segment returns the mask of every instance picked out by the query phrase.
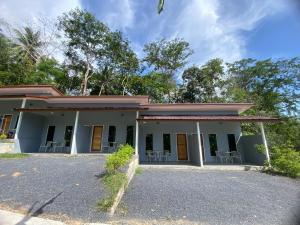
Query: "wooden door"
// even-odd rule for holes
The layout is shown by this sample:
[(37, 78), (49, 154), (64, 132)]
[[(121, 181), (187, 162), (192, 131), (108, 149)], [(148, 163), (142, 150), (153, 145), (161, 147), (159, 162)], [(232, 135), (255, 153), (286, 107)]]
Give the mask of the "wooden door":
[(186, 134), (177, 134), (177, 148), (178, 156), (178, 160), (188, 160), (187, 151), (187, 143)]
[(2, 126), (1, 128), (4, 133), (8, 133), (10, 126), (11, 121), (12, 119), (12, 115), (5, 115), (3, 119)]
[(101, 150), (102, 138), (103, 126), (95, 126), (93, 127), (93, 131), (92, 142), (91, 151), (99, 151)]

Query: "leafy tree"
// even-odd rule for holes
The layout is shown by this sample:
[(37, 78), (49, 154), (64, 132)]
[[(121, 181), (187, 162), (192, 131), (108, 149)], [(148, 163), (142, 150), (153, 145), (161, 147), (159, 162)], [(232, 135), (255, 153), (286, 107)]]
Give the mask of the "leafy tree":
[(184, 71), (182, 76), (183, 84), (180, 90), (181, 93), (179, 97), (178, 101), (183, 102), (214, 102), (219, 101), (219, 96), (217, 92), (221, 90), (221, 82), (224, 75), (224, 69), (222, 65), (223, 61), (220, 59), (212, 59), (200, 68), (195, 66), (189, 68)]
[(134, 95), (149, 95), (150, 99), (151, 102), (158, 103), (167, 102), (167, 98), (166, 97), (170, 88), (168, 83), (165, 82), (165, 74), (162, 74), (154, 72), (150, 72), (150, 73), (143, 76), (135, 75), (130, 78), (129, 87), (129, 92)]
[(19, 46), (20, 50), (20, 54), (25, 58), (29, 58), (32, 63), (34, 64), (38, 61), (41, 56), (39, 49), (43, 44), (40, 37), (40, 33), (39, 31), (35, 31), (30, 27), (24, 27), (24, 30), (21, 30), (15, 29), (15, 32), (17, 36), (17, 45)]
[(105, 53), (105, 57), (99, 59), (98, 64), (98, 70), (91, 82), (92, 84), (92, 93), (100, 95), (103, 93), (108, 94), (118, 94), (125, 95), (127, 91), (128, 82), (131, 75), (136, 73), (139, 68), (139, 63), (138, 59), (136, 55), (130, 47), (128, 41), (122, 37), (121, 32), (112, 32), (107, 35), (107, 44)]
[(71, 69), (79, 73), (82, 80), (81, 91), (82, 95), (88, 95), (87, 88), (89, 79), (90, 79), (95, 71), (95, 68), (97, 64), (97, 60), (103, 56), (105, 52), (106, 46), (106, 39), (109, 32), (109, 28), (104, 24), (99, 21), (90, 13), (82, 10), (76, 9), (64, 14), (63, 16), (59, 18), (59, 25), (60, 29), (64, 31), (65, 36), (67, 40), (66, 45), (67, 48), (65, 54), (69, 62), (70, 69)]
[(176, 38), (176, 39), (168, 41), (164, 39), (154, 42), (149, 43), (144, 46), (144, 51), (146, 55), (142, 61), (145, 62), (150, 69), (154, 69), (154, 71), (161, 74), (165, 74), (165, 82), (169, 83), (169, 87), (168, 94), (169, 101), (171, 101), (171, 92), (176, 88), (175, 74), (187, 64), (188, 57), (192, 54), (192, 50), (190, 48), (188, 43), (181, 39)]

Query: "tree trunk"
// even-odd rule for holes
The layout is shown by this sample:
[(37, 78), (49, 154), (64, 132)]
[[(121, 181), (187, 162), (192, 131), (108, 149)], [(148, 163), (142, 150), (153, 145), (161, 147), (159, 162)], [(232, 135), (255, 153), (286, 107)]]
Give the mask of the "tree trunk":
[(104, 83), (103, 83), (100, 88), (100, 90), (98, 96), (101, 96), (102, 92), (104, 88)]
[(91, 64), (87, 63), (87, 69), (84, 76), (83, 87), (83, 94), (81, 95), (86, 96), (87, 94), (87, 87), (88, 81), (90, 70), (90, 65)]

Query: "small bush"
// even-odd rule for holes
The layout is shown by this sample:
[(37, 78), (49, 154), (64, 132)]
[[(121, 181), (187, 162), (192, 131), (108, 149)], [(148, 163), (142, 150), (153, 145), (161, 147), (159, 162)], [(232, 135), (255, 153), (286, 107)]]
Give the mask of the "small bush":
[[(295, 178), (300, 176), (300, 152), (295, 150), (292, 145), (286, 144), (284, 145), (280, 145), (272, 146), (270, 149), (270, 154), (271, 166), (270, 168), (267, 162), (265, 162), (265, 169), (263, 169), (267, 172), (280, 174)], [(257, 150), (261, 153), (265, 153), (265, 149), (263, 145), (257, 145)]]
[(130, 160), (134, 152), (134, 149), (129, 145), (122, 145), (118, 150), (118, 151), (107, 157), (106, 162), (106, 166), (105, 166), (108, 173), (116, 173), (116, 171), (127, 164)]
[(108, 192), (108, 195), (104, 198), (98, 201), (97, 205), (99, 210), (106, 211), (111, 208), (113, 204), (117, 194), (122, 187), (127, 184), (127, 179), (126, 174), (119, 171), (119, 169), (127, 165), (131, 159), (134, 153), (134, 149), (129, 145), (121, 145), (117, 151), (111, 155), (107, 157), (106, 162), (105, 169), (106, 167), (106, 175), (102, 178), (102, 182), (103, 182)]
[(1, 133), (0, 136), (0, 140), (7, 139), (7, 135), (3, 133)]
[(271, 164), (275, 171), (291, 177), (295, 178), (300, 176), (300, 152), (295, 151), (291, 146), (273, 146), (271, 150), (272, 153), (271, 158)]

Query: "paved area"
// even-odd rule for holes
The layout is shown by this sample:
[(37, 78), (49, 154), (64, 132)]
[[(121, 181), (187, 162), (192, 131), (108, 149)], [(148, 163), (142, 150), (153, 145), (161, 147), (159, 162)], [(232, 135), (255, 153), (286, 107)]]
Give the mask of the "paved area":
[(300, 224), (300, 181), (284, 177), (267, 175), (259, 172), (249, 171), (217, 171), (193, 169), (187, 170), (174, 169), (168, 168), (164, 169), (144, 168), (142, 173), (134, 177), (127, 191), (123, 197), (121, 204), (117, 212), (117, 220), (122, 221), (123, 224), (241, 224), (245, 225), (250, 224), (279, 224), (292, 225)]
[(24, 213), (29, 213), (35, 216), (48, 216), (55, 219), (62, 220), (69, 218), (77, 219), (81, 221), (96, 222), (104, 221), (106, 217), (104, 213), (96, 211), (96, 203), (100, 198), (104, 196), (104, 188), (100, 181), (100, 176), (104, 171), (104, 165), (105, 155), (87, 155), (73, 156), (51, 155), (44, 155), (32, 156), (22, 159), (0, 159), (0, 207), (3, 206), (19, 210)]
[(2, 210), (0, 210), (0, 224), (7, 225), (64, 225), (66, 224), (58, 221), (34, 217), (28, 217), (24, 215), (17, 213), (10, 212)]

